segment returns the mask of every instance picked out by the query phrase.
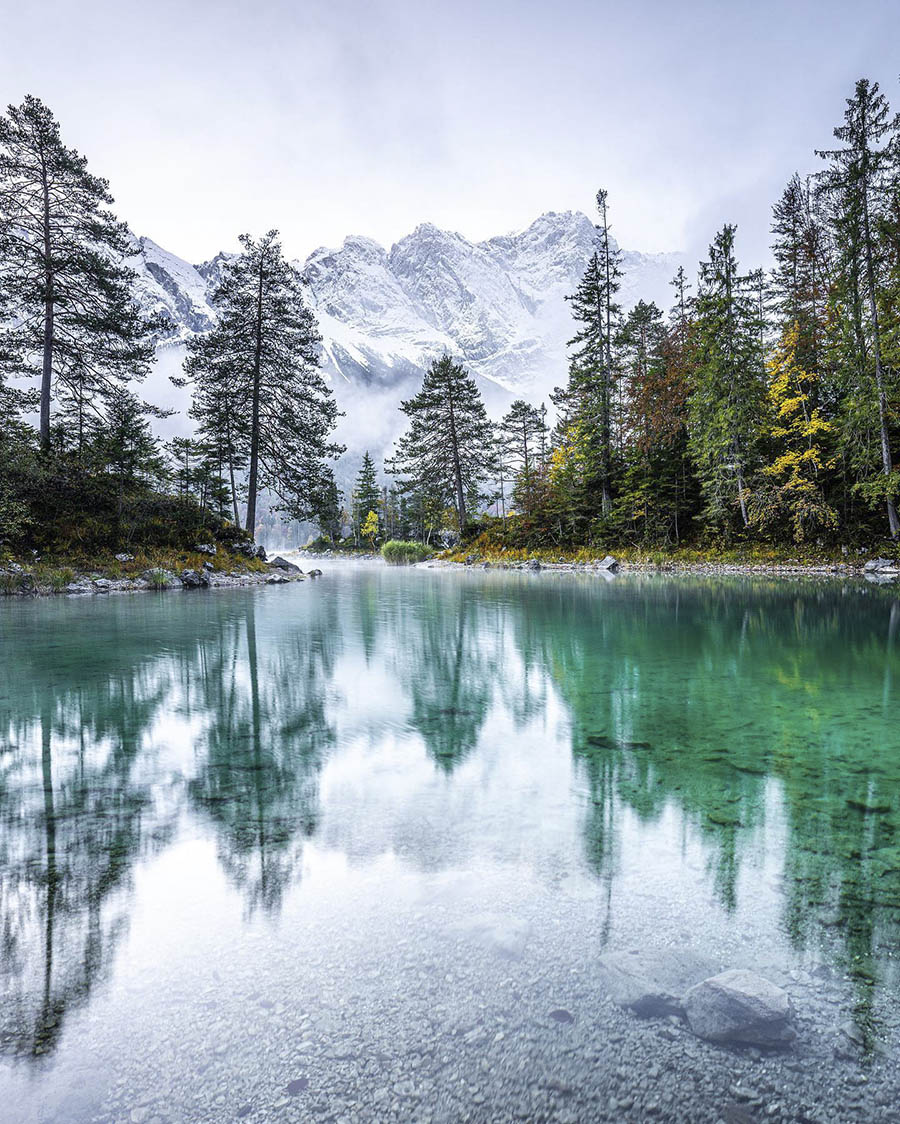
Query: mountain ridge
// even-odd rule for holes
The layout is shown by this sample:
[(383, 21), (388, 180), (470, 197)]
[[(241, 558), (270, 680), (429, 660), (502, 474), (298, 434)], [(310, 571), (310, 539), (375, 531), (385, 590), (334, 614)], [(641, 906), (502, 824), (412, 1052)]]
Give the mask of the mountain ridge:
[[(575, 290), (594, 248), (595, 228), (589, 217), (577, 211), (546, 212), (522, 230), (474, 242), (425, 221), (387, 248), (366, 235), (348, 234), (339, 247), (320, 246), (297, 264), (322, 337), (321, 364), (344, 414), (336, 436), (352, 450), (387, 451), (405, 421), (398, 405), (418, 389), (424, 366), (445, 351), (464, 363), (479, 384), (490, 412), (498, 416), (516, 396), (540, 403), (567, 375), (567, 342), (574, 332), (567, 296)], [(194, 266), (145, 236), (133, 240), (134, 253), (128, 261), (137, 274), (136, 294), (143, 311), (160, 315), (169, 322), (157, 348), (157, 363), (142, 393), (176, 412), (163, 426), (167, 433), (190, 433), (189, 392), (171, 385), (170, 376), (179, 374), (187, 340), (213, 326), (216, 314), (210, 299), (230, 254), (224, 252)], [(623, 249), (622, 304), (627, 307), (643, 297), (668, 308), (669, 281), (686, 259), (681, 253), (648, 254)]]

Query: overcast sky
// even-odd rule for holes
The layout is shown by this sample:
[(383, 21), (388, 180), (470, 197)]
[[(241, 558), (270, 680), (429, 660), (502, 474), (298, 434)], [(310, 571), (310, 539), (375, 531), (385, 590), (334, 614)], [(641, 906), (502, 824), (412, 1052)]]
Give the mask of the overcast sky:
[(876, 78), (900, 109), (900, 2), (896, 0), (620, 0), (517, 0), (242, 0), (0, 0), (0, 96), (4, 105), (31, 92), (48, 102), (60, 121), (66, 141), (86, 154), (94, 171), (109, 178), (119, 213), (135, 230), (194, 262), (235, 246), (237, 233), (279, 227), (291, 256), (340, 242), (348, 232), (369, 234), (387, 245), (426, 219), (476, 239), (522, 227), (545, 210), (590, 209), (597, 185), (609, 188), (614, 231), (624, 247), (646, 250), (685, 249), (697, 255), (723, 220), (739, 222), (739, 253), (748, 266), (766, 252), (770, 203), (794, 168), (815, 168), (814, 147), (827, 145), (856, 77)]

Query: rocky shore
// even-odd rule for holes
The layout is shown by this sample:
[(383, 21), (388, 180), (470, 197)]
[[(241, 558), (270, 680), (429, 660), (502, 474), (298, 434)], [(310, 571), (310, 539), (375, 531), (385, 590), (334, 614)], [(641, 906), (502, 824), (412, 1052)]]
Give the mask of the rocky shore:
[[(215, 546), (206, 545), (197, 548), (197, 553), (209, 556), (200, 565), (175, 568), (160, 566), (147, 568), (137, 573), (116, 577), (101, 569), (91, 570), (52, 569), (13, 561), (0, 564), (0, 595), (27, 597), (60, 595), (79, 596), (133, 592), (236, 588), (255, 585), (281, 585), (320, 577), (322, 571), (316, 567), (304, 572), (299, 566), (280, 556), (268, 561), (263, 550), (254, 550), (257, 568), (247, 568), (232, 557), (219, 560)], [(130, 567), (135, 561), (134, 555), (120, 554), (115, 557), (119, 567)]]
[(542, 571), (595, 574), (610, 578), (620, 573), (678, 573), (708, 575), (863, 578), (878, 585), (900, 580), (900, 559), (881, 557), (865, 561), (836, 563), (826, 562), (809, 564), (797, 562), (772, 563), (694, 562), (669, 561), (665, 562), (621, 561), (610, 555), (600, 559), (581, 562), (562, 560), (555, 562), (532, 558), (525, 560), (484, 559), (470, 554), (464, 561), (436, 559), (417, 564), (422, 568), (439, 568), (517, 571), (537, 573)]

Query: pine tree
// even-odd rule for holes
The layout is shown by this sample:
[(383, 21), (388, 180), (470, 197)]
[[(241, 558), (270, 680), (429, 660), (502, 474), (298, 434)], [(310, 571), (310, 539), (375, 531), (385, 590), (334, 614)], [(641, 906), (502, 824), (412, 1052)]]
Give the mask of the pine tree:
[(94, 434), (94, 447), (106, 470), (124, 486), (155, 483), (166, 475), (165, 463), (160, 455), (158, 443), (151, 429), (150, 418), (158, 416), (159, 412), (139, 398), (125, 387), (115, 386), (110, 390), (107, 416)]
[(333, 478), (327, 484), (317, 513), (317, 517), (320, 533), (334, 543), (340, 539), (343, 517), (340, 492)]
[(819, 376), (824, 360), (823, 350), (830, 268), (830, 249), (828, 236), (816, 197), (808, 183), (795, 173), (773, 208), (772, 232), (774, 236), (772, 251), (776, 264), (771, 277), (773, 304), (780, 332), (784, 334), (793, 324), (798, 328), (797, 358), (802, 368)]
[(40, 440), (45, 451), (51, 446), (51, 398), (66, 400), (77, 418), (83, 441), (85, 411), (89, 405), (96, 417), (117, 387), (146, 374), (154, 353), (150, 322), (143, 320), (130, 292), (135, 274), (121, 263), (130, 250), (126, 227), (107, 208), (113, 201), (106, 181), (89, 172), (85, 158), (62, 143), (59, 126), (47, 106), (30, 95), (21, 106), (9, 106), (7, 117), (0, 116), (0, 286), (15, 294), (15, 309), (21, 321), (16, 330), (21, 339), (19, 375), (40, 375)]
[(580, 326), (569, 345), (572, 349), (568, 385), (564, 391), (555, 391), (553, 399), (570, 417), (579, 419), (581, 438), (586, 442), (586, 485), (589, 492), (599, 491), (600, 514), (607, 517), (612, 511), (614, 459), (614, 413), (619, 372), (614, 343), (620, 326), (621, 310), (615, 299), (621, 283), (620, 251), (611, 236), (608, 218), (608, 193), (602, 189), (596, 194), (600, 221), (597, 225), (597, 247), (575, 293), (569, 297), (574, 318)]
[(299, 521), (313, 517), (326, 498), (333, 477), (328, 461), (338, 455), (342, 448), (328, 439), (338, 415), (332, 394), (318, 370), (318, 334), (313, 315), (304, 304), (300, 272), (286, 261), (274, 229), (258, 240), (241, 235), (242, 252), (227, 263), (212, 299), (220, 318), (206, 338), (191, 346), (185, 371), (196, 382), (195, 400), (200, 410), (214, 393), (224, 397), (223, 414), (239, 428), (229, 441), (236, 453), (246, 451), (248, 466), (246, 529), (252, 534), (256, 526), (257, 501), (260, 488), (270, 489), (279, 499), (279, 510)]
[(483, 487), (495, 474), (495, 456), (493, 432), (477, 384), (463, 367), (445, 355), (433, 362), (425, 374), (420, 392), (400, 405), (410, 422), (409, 428), (398, 443), (388, 471), (403, 478), (401, 489), (418, 497), (426, 537), (442, 522), (441, 511), (452, 504), (461, 535), (465, 532), (471, 508), (484, 498)]
[(617, 513), (622, 523), (636, 537), (645, 541), (678, 541), (681, 531), (679, 521), (685, 493), (686, 423), (687, 384), (682, 371), (672, 360), (676, 357), (662, 314), (655, 304), (639, 301), (628, 315), (620, 337), (625, 375), (626, 393), (625, 419), (626, 465), (617, 504)]
[(879, 228), (896, 187), (900, 157), (900, 115), (892, 117), (888, 103), (877, 84), (861, 78), (856, 84), (854, 97), (848, 99), (843, 124), (835, 128), (834, 135), (842, 147), (817, 153), (829, 163), (820, 180), (822, 194), (828, 203), (838, 249), (841, 280), (838, 298), (842, 313), (852, 327), (848, 337), (855, 342), (856, 392), (863, 402), (871, 402), (875, 408), (882, 481), (866, 483), (866, 494), (885, 503), (890, 535), (896, 540), (900, 534), (896, 503), (900, 487), (900, 479), (894, 469), (889, 426), (889, 395), (896, 392), (896, 372), (886, 368), (880, 305), (881, 290)]
[(709, 521), (726, 529), (733, 502), (739, 509), (743, 528), (749, 527), (748, 501), (750, 477), (758, 467), (767, 398), (758, 297), (747, 277), (739, 274), (734, 248), (735, 226), (725, 225), (711, 245), (709, 261), (702, 263), (692, 347), (692, 383), (690, 399), (690, 436), (692, 452), (699, 468)]
[(500, 424), (500, 460), (513, 472), (513, 501), (523, 513), (530, 514), (535, 508), (539, 500), (543, 478), (547, 428), (543, 411), (519, 399), (514, 401)]
[[(192, 337), (188, 344), (188, 354), (184, 366), (187, 377), (194, 380), (190, 416), (197, 422), (197, 435), (219, 467), (220, 478), (227, 474), (228, 499), (234, 524), (240, 525), (239, 503), (242, 493), (241, 483), (247, 468), (249, 453), (249, 428), (245, 422), (250, 413), (249, 403), (243, 399), (241, 392), (247, 384), (235, 375), (232, 353), (221, 336), (215, 333)], [(184, 385), (186, 379), (172, 378), (176, 385)]]
[(362, 527), (370, 512), (378, 513), (381, 505), (381, 490), (377, 480), (376, 468), (368, 450), (366, 450), (356, 481), (352, 495), (354, 518), (354, 534), (356, 538), (365, 537)]

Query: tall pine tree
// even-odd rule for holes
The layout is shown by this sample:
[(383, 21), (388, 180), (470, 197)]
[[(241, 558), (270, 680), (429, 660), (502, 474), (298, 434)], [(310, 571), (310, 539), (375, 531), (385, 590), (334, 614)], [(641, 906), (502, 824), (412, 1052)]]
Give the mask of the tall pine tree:
[(59, 126), (49, 109), (38, 99), (29, 95), (21, 106), (9, 106), (7, 116), (0, 116), (0, 286), (14, 294), (20, 341), (16, 374), (40, 376), (40, 436), (42, 448), (49, 449), (51, 437), (51, 403), (54, 396), (66, 400), (83, 425), (86, 409), (99, 416), (114, 389), (146, 374), (154, 353), (150, 322), (143, 320), (130, 292), (134, 273), (121, 263), (130, 250), (127, 228), (117, 221), (107, 206), (113, 202), (106, 180), (89, 173), (86, 158), (62, 143)]
[(553, 401), (578, 427), (585, 458), (584, 468), (589, 478), (585, 482), (587, 494), (598, 493), (600, 514), (605, 517), (612, 512), (614, 464), (614, 415), (617, 385), (620, 373), (615, 348), (615, 340), (620, 327), (621, 311), (616, 299), (621, 283), (620, 251), (611, 236), (608, 214), (608, 192), (602, 188), (596, 196), (600, 221), (596, 227), (597, 236), (596, 247), (576, 292), (569, 297), (573, 316), (580, 327), (570, 342), (572, 352), (567, 388), (554, 392)]
[(851, 342), (856, 378), (854, 391), (864, 408), (869, 405), (877, 431), (882, 481), (864, 481), (867, 497), (884, 501), (891, 538), (900, 538), (900, 519), (897, 512), (900, 476), (894, 469), (889, 399), (897, 394), (897, 373), (885, 363), (885, 340), (881, 314), (882, 266), (879, 232), (897, 188), (898, 168), (900, 164), (900, 115), (893, 115), (878, 85), (863, 78), (856, 83), (854, 96), (847, 101), (843, 124), (835, 128), (834, 135), (841, 147), (817, 153), (829, 163), (821, 178), (821, 190), (828, 203), (838, 250), (840, 277), (838, 305), (851, 330), (844, 337)]
[(760, 462), (760, 444), (764, 427), (767, 394), (758, 293), (751, 279), (739, 273), (734, 247), (736, 227), (725, 224), (710, 247), (708, 262), (702, 263), (693, 334), (693, 364), (690, 409), (692, 451), (700, 472), (709, 522), (724, 530), (729, 526), (732, 508), (737, 507), (743, 529), (749, 527), (749, 482)]
[(466, 370), (445, 354), (430, 365), (418, 394), (400, 405), (410, 421), (409, 428), (398, 443), (388, 471), (403, 478), (400, 488), (419, 497), (423, 510), (451, 503), (455, 508), (460, 534), (465, 532), (472, 507), (485, 498), (483, 489), (495, 474), (495, 450), (493, 430), (476, 383)]
[(195, 410), (203, 412), (212, 396), (217, 398), (224, 422), (235, 427), (226, 440), (237, 455), (246, 454), (248, 467), (246, 529), (254, 534), (259, 490), (266, 487), (278, 497), (280, 509), (293, 519), (303, 520), (314, 516), (327, 501), (332, 478), (329, 460), (340, 454), (341, 447), (328, 439), (337, 418), (336, 403), (318, 368), (319, 338), (314, 318), (304, 302), (300, 272), (285, 260), (276, 230), (257, 240), (241, 235), (242, 252), (228, 262), (212, 300), (220, 316), (211, 333), (191, 343), (185, 371), (195, 384)]
[(543, 478), (547, 433), (544, 411), (520, 399), (513, 402), (500, 424), (500, 439), (502, 450), (501, 461), (513, 475), (513, 501), (524, 514), (531, 514), (540, 499)]

